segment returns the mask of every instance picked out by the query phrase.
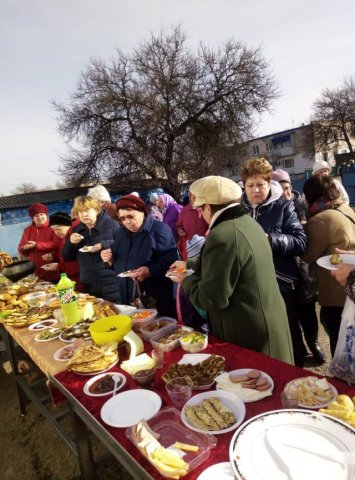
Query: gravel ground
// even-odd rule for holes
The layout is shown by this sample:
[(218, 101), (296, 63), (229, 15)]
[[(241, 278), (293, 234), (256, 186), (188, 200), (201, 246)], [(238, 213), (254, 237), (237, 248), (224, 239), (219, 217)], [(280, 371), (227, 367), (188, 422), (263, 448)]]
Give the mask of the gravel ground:
[[(24, 417), (20, 417), (15, 385), (11, 375), (6, 374), (4, 370), (0, 367), (0, 403), (1, 407), (0, 416), (1, 431), (0, 440), (0, 456), (1, 480), (80, 480), (80, 474), (76, 459), (69, 449), (49, 424), (41, 415), (33, 405), (28, 405), (28, 414)], [(128, 480), (132, 478), (119, 464), (115, 459), (109, 456), (108, 460), (101, 465), (98, 470), (98, 480)], [(326, 354), (327, 362), (321, 366), (312, 366), (312, 355), (306, 358), (306, 368), (321, 375), (329, 375), (328, 368), (330, 357), (328, 337), (321, 326), (319, 338), (320, 343)], [(101, 444), (93, 438), (93, 448), (95, 456), (100, 457), (105, 453)]]

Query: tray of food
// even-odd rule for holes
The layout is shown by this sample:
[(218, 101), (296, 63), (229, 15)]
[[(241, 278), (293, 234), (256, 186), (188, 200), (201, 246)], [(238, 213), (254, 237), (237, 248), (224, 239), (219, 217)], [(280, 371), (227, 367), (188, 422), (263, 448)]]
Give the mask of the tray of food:
[(182, 421), (187, 427), (199, 432), (209, 432), (213, 434), (222, 434), (236, 429), (243, 421), (246, 412), (244, 403), (236, 396), (228, 392), (215, 391), (213, 392), (204, 392), (191, 397), (182, 409), (181, 416)]
[(156, 335), (167, 331), (171, 327), (176, 325), (176, 319), (168, 317), (159, 317), (145, 326), (136, 330), (141, 335), (144, 340), (148, 341)]
[(83, 320), (85, 321), (78, 322), (71, 326), (66, 328), (62, 332), (60, 336), (60, 340), (67, 342), (71, 342), (78, 338), (82, 338), (86, 340), (92, 339), (89, 330), (90, 325), (93, 323), (91, 320)]
[(224, 371), (225, 365), (225, 358), (221, 356), (213, 355), (210, 354), (200, 362), (192, 364), (190, 363), (171, 363), (166, 372), (162, 375), (162, 379), (166, 382), (174, 378), (185, 376), (189, 376), (193, 383), (195, 389), (207, 389), (211, 387), (219, 374)]
[(185, 326), (176, 325), (171, 327), (167, 330), (154, 336), (150, 339), (151, 345), (152, 343), (153, 348), (157, 348), (163, 350), (164, 352), (168, 352), (173, 350), (179, 346), (179, 338), (187, 334), (194, 331), (193, 328)]
[(142, 328), (146, 326), (156, 319), (158, 313), (156, 309), (135, 309), (130, 315), (132, 319), (132, 323), (133, 327), (138, 328)]
[(162, 408), (154, 417), (147, 421), (142, 421), (126, 430), (126, 435), (142, 454), (158, 471), (163, 476), (169, 478), (179, 478), (191, 472), (209, 458), (211, 449), (215, 447), (217, 442), (215, 437), (209, 434), (196, 432), (182, 424), (179, 411), (172, 407)]

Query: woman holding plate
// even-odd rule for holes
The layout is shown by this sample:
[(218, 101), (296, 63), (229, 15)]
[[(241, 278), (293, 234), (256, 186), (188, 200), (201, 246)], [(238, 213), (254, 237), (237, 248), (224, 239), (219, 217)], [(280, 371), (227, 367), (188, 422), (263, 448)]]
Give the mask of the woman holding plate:
[(103, 211), (102, 212), (99, 200), (86, 196), (76, 197), (74, 204), (74, 209), (80, 221), (77, 225), (73, 227), (72, 232), (65, 242), (61, 252), (62, 257), (66, 261), (78, 260), (80, 272), (80, 279), (84, 292), (88, 293), (112, 302), (119, 303), (120, 297), (118, 282), (115, 272), (106, 264), (102, 260), (100, 254), (100, 250), (109, 248), (113, 243), (115, 235), (120, 229), (119, 224)]
[(173, 293), (173, 285), (165, 275), (169, 267), (178, 257), (175, 241), (170, 227), (166, 224), (154, 219), (149, 215), (145, 202), (140, 198), (130, 194), (120, 198), (116, 203), (119, 221), (122, 227), (115, 236), (115, 241), (111, 248), (103, 250), (101, 254), (103, 261), (113, 264), (116, 275), (127, 271), (130, 278), (124, 277), (118, 278), (122, 304), (130, 304), (133, 299), (133, 279), (140, 283), (143, 291), (157, 301), (157, 308), (160, 314), (176, 318), (176, 308)]
[[(305, 182), (303, 190), (308, 205), (309, 217), (306, 227), (306, 233), (308, 237), (308, 247), (302, 259), (308, 263), (314, 263), (321, 257), (336, 253), (336, 248), (344, 250), (350, 250), (355, 248), (355, 214), (351, 207), (345, 204), (336, 185), (330, 176), (313, 176)], [(345, 291), (332, 276), (331, 271), (316, 264), (316, 273), (318, 280), (318, 300), (321, 307), (320, 318), (329, 336), (331, 353), (334, 354), (338, 338), (342, 312), (346, 297)]]

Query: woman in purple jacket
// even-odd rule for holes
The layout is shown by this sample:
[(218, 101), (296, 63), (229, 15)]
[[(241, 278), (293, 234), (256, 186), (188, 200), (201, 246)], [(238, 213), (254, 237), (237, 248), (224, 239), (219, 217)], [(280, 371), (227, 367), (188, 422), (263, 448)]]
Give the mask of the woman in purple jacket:
[(160, 194), (157, 202), (159, 207), (163, 212), (163, 222), (169, 225), (173, 233), (175, 240), (178, 240), (178, 236), (177, 232), (176, 225), (180, 212), (183, 207), (176, 202), (174, 198), (171, 195), (163, 193), (165, 194)]

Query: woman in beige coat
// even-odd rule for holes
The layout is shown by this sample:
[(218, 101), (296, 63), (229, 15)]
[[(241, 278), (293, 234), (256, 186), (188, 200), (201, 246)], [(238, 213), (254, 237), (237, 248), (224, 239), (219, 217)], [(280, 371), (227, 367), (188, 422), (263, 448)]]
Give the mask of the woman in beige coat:
[[(313, 176), (305, 182), (303, 189), (308, 206), (310, 216), (307, 223), (306, 230), (308, 241), (307, 251), (301, 258), (308, 263), (314, 263), (322, 256), (334, 254), (337, 248), (344, 250), (351, 250), (355, 248), (355, 214), (349, 206), (345, 205), (333, 180), (329, 176), (321, 177)], [(329, 270), (316, 265), (316, 273), (318, 280), (318, 300), (321, 307), (321, 320), (330, 338), (330, 344), (332, 355), (335, 351), (341, 320), (341, 316), (346, 296), (344, 289), (339, 285)]]

